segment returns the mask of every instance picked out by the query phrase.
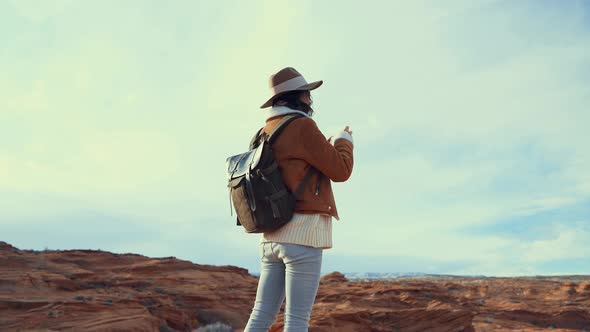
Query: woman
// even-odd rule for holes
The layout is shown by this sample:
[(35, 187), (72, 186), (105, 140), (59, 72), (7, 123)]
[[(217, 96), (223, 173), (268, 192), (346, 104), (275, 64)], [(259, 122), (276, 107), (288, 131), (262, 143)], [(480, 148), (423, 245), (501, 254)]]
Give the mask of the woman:
[(266, 109), (266, 124), (262, 131), (268, 134), (276, 127), (284, 115), (296, 113), (304, 116), (295, 120), (287, 126), (273, 144), (273, 152), (286, 185), (292, 192), (297, 187), (310, 167), (315, 167), (317, 173), (309, 179), (297, 201), (293, 217), (287, 224), (275, 231), (263, 233), (260, 241), (261, 263), (261, 271), (255, 304), (244, 332), (267, 331), (275, 320), (283, 302), (286, 298), (284, 331), (307, 331), (312, 308), (319, 284), (323, 250), (332, 247), (332, 217), (339, 219), (330, 181), (341, 182), (345, 181), (350, 177), (353, 167), (353, 144), (352, 133), (348, 126), (342, 131), (327, 140), (311, 118), (313, 111), (310, 91), (322, 85), (323, 81), (308, 83), (294, 68), (286, 67), (270, 77), (271, 98), (260, 107)]

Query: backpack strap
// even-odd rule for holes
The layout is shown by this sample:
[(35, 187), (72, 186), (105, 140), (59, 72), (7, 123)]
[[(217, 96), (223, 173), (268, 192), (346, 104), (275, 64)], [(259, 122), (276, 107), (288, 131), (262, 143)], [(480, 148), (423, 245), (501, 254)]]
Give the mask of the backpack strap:
[(281, 119), (279, 123), (272, 132), (268, 135), (263, 132), (264, 127), (259, 129), (250, 141), (249, 148), (251, 150), (257, 147), (260, 143), (260, 139), (262, 138), (266, 139), (268, 143), (273, 144), (276, 139), (280, 134), (285, 127), (292, 121), (303, 116), (298, 114), (294, 115), (288, 115)]
[(303, 189), (305, 185), (309, 180), (312, 174), (315, 173), (316, 169), (312, 166), (308, 171), (296, 189), (294, 193), (295, 198), (299, 198)]
[[(283, 118), (275, 128), (269, 135), (264, 134), (260, 134), (263, 128), (260, 129), (253, 140), (253, 142), (257, 141), (261, 136), (266, 136), (265, 138), (271, 146), (281, 133), (286, 126), (293, 121), (299, 118), (303, 117), (303, 115), (296, 114), (294, 115), (288, 115)], [(312, 166), (308, 171), (296, 189), (294, 193), (295, 198), (299, 198), (303, 189), (310, 178), (317, 170)], [(316, 192), (319, 192), (319, 181), (318, 183), (318, 188), (316, 188)]]
[(263, 128), (260, 128), (256, 133), (251, 140), (249, 144), (249, 150), (251, 150), (255, 148), (259, 145), (259, 140), (261, 135), (259, 134), (261, 133)]
[(267, 137), (267, 141), (271, 146), (274, 142), (278, 137), (286, 126), (293, 121), (299, 118), (303, 117), (303, 115), (288, 115), (281, 119), (279, 123)]

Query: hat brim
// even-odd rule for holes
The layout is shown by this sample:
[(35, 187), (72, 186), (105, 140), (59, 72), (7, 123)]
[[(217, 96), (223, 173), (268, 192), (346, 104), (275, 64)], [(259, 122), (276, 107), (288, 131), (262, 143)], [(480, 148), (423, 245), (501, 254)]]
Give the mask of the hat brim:
[(274, 99), (288, 92), (293, 91), (309, 90), (313, 90), (319, 87), (323, 84), (323, 80), (319, 80), (321, 81), (316, 81), (302, 86), (295, 89), (292, 89), (278, 93), (273, 96), (261, 106), (259, 107), (261, 108), (265, 108), (271, 106)]

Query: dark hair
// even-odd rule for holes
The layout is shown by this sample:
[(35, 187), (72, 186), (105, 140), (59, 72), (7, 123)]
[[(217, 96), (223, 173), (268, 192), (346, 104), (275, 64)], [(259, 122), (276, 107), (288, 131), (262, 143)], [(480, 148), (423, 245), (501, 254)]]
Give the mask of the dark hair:
[[(290, 91), (280, 95), (273, 100), (272, 106), (283, 105), (295, 110), (303, 111), (310, 116), (314, 113), (313, 109), (311, 106), (313, 103), (309, 90), (298, 90), (294, 91)], [(310, 98), (310, 103), (309, 105), (301, 101), (300, 97), (305, 94), (308, 94)]]

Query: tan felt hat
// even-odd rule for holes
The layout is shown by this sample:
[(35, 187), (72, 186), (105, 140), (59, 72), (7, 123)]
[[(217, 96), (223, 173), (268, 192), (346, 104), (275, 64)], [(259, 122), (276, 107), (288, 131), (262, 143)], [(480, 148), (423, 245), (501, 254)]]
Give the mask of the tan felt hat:
[(274, 99), (284, 93), (289, 91), (306, 90), (314, 90), (323, 84), (323, 80), (308, 83), (302, 75), (298, 71), (291, 67), (287, 67), (270, 76), (269, 81), (269, 88), (270, 88), (272, 97), (259, 108), (265, 108), (271, 106)]

